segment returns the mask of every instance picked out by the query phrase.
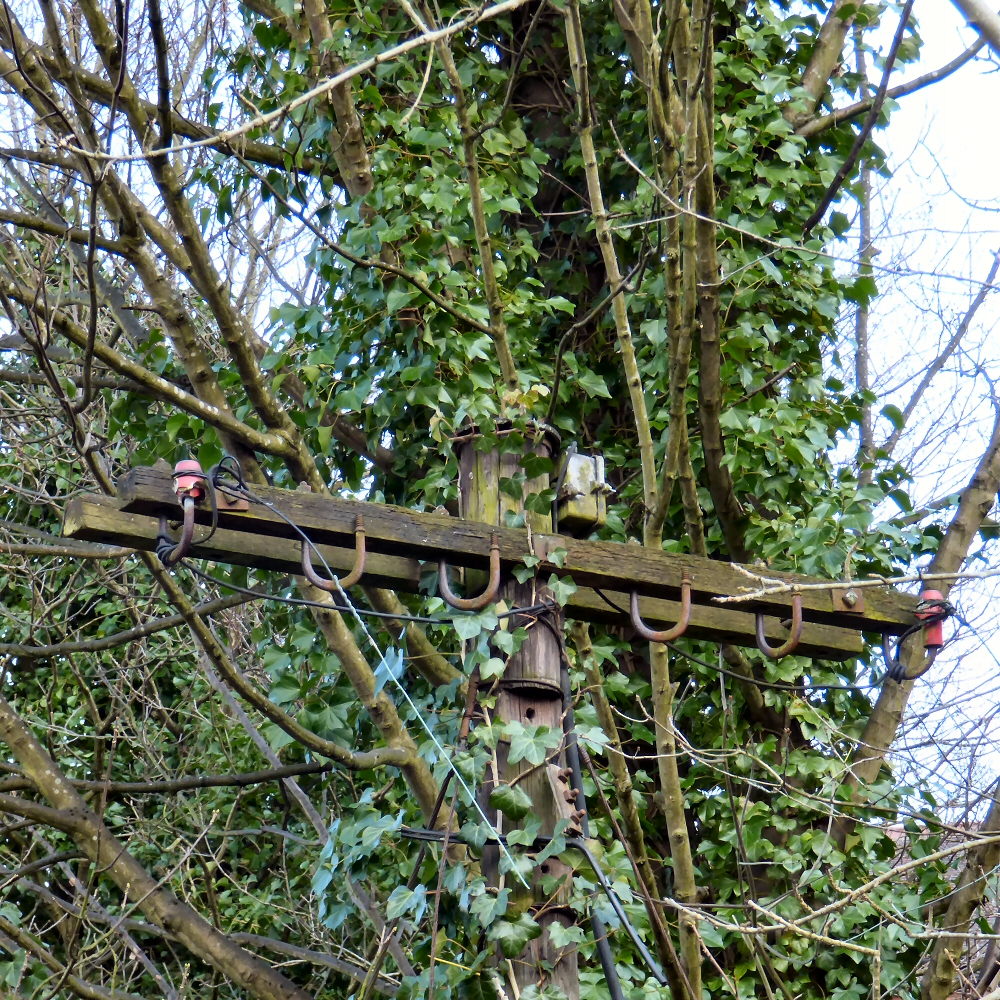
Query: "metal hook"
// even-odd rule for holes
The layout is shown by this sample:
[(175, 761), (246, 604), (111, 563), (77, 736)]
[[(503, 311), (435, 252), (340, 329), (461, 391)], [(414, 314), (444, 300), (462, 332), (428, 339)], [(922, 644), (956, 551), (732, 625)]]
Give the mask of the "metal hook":
[(758, 648), (767, 656), (773, 659), (779, 659), (789, 654), (795, 650), (800, 640), (803, 626), (802, 605), (802, 594), (794, 594), (792, 600), (792, 624), (790, 637), (784, 644), (776, 648), (769, 645), (766, 641), (764, 615), (758, 611), (756, 615), (756, 636)]
[(168, 520), (165, 515), (160, 517), (156, 551), (158, 556), (163, 564), (168, 567), (177, 563), (189, 553), (193, 538), (195, 523), (195, 500), (193, 496), (187, 494), (182, 500), (183, 519), (181, 536), (179, 541), (174, 544), (168, 530)]
[(651, 629), (643, 623), (640, 613), (638, 590), (632, 590), (631, 595), (630, 607), (631, 621), (634, 629), (641, 637), (651, 642), (665, 643), (678, 638), (685, 632), (689, 622), (691, 611), (691, 583), (687, 573), (682, 575), (681, 592), (681, 615), (677, 623), (673, 628), (663, 631), (658, 631)]
[(311, 556), (313, 545), (305, 538), (302, 543), (302, 566), (303, 574), (311, 585), (330, 593), (334, 593), (341, 589), (345, 590), (357, 584), (364, 573), (366, 560), (366, 538), (362, 515), (357, 515), (355, 525), (355, 560), (351, 571), (347, 576), (330, 580), (323, 579), (313, 569)]
[(492, 533), (491, 538), (490, 561), (490, 577), (485, 591), (476, 598), (459, 598), (451, 591), (448, 581), (448, 566), (445, 559), (441, 558), (439, 562), (439, 572), (438, 589), (445, 602), (452, 607), (462, 610), (480, 610), (496, 599), (500, 581), (500, 566), (499, 537), (497, 533)]

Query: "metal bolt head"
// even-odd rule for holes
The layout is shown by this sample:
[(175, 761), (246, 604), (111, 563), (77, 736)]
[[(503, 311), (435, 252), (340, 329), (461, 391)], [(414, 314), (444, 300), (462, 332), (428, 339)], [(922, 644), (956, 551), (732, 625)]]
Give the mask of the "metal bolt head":
[(850, 608), (854, 607), (858, 601), (858, 595), (852, 588), (843, 595), (842, 600), (845, 605)]

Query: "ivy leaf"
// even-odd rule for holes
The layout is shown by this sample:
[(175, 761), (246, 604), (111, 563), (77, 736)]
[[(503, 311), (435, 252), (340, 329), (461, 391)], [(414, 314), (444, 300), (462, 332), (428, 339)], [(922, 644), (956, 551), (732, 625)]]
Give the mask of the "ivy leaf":
[(549, 579), (548, 586), (559, 606), (565, 606), (571, 596), (579, 589), (570, 576), (561, 578), (556, 574), (552, 574)]
[(509, 959), (517, 958), (529, 941), (541, 936), (541, 927), (528, 913), (521, 913), (514, 922), (505, 919), (498, 921), (488, 934), (489, 939), (499, 943), (504, 956)]
[(532, 800), (520, 787), (501, 784), (493, 790), (489, 798), (489, 806), (498, 809), (508, 818), (516, 822), (528, 814), (532, 805)]
[(506, 665), (505, 661), (496, 657), (492, 657), (480, 666), (480, 673), (482, 681), (487, 681), (503, 675)]
[(550, 513), (556, 494), (554, 488), (550, 488), (537, 492), (529, 493), (524, 500), (524, 505), (526, 509), (534, 513), (545, 515)]
[(533, 453), (530, 453), (520, 458), (519, 463), (524, 470), (528, 478), (534, 479), (546, 473), (551, 473), (553, 470), (553, 462), (551, 458)]
[(461, 615), (456, 616), (453, 622), (453, 626), (461, 639), (466, 640), (478, 637), (482, 631), (492, 632), (496, 628), (498, 621), (494, 608), (487, 608), (477, 614)]
[(568, 553), (566, 549), (562, 547), (558, 547), (548, 554), (547, 560), (556, 566), (557, 568), (562, 569)]
[(557, 823), (551, 840), (547, 846), (539, 853), (535, 859), (536, 866), (540, 865), (550, 858), (563, 853), (566, 849), (565, 832), (569, 825), (569, 820), (565, 819), (560, 819)]
[(406, 885), (402, 885), (395, 888), (388, 898), (386, 909), (386, 915), (388, 919), (392, 920), (402, 916), (408, 912), (412, 907), (414, 895), (414, 890), (409, 889)]
[(586, 935), (582, 927), (575, 925), (564, 926), (558, 919), (549, 924), (549, 937), (554, 947), (561, 949), (571, 944), (580, 944), (585, 941)]
[(597, 396), (609, 399), (612, 397), (603, 377), (589, 370), (583, 369), (577, 375), (577, 382), (584, 391), (591, 397)]
[(472, 976), (459, 982), (456, 987), (456, 995), (459, 1000), (500, 1000), (495, 981), (490, 973), (479, 972)]
[(401, 676), (403, 671), (403, 654), (401, 650), (394, 647), (389, 647), (374, 674), (375, 684), (374, 694), (377, 696), (391, 677), (397, 681)]
[(481, 851), (484, 846), (494, 832), (491, 826), (485, 822), (475, 823), (470, 821), (464, 824), (461, 831), (464, 842), (478, 851)]
[(507, 841), (509, 845), (515, 845), (527, 847), (531, 847), (538, 836), (541, 829), (541, 819), (533, 813), (528, 813), (525, 827), (520, 829), (516, 829), (507, 834)]
[(471, 905), (471, 913), (478, 918), (483, 927), (488, 927), (506, 912), (510, 893), (510, 888), (499, 889), (496, 898), (486, 891), (476, 898)]
[(554, 750), (561, 744), (563, 736), (561, 732), (555, 731), (544, 725), (526, 727), (518, 721), (511, 721), (505, 727), (505, 734), (510, 738), (510, 748), (508, 756), (508, 762), (512, 764), (526, 758), (529, 763), (537, 765), (542, 763), (547, 755), (546, 750)]
[(299, 679), (289, 672), (280, 677), (276, 683), (270, 688), (269, 699), (277, 705), (284, 705), (293, 702), (299, 696), (300, 688)]

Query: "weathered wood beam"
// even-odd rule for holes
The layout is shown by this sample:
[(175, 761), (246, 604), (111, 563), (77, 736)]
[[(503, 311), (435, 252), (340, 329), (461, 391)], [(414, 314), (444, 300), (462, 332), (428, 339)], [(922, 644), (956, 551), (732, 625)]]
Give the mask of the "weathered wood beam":
[[(120, 499), (97, 496), (73, 497), (65, 511), (63, 533), (67, 537), (115, 544), (153, 551), (158, 527), (156, 518), (122, 511)], [(207, 543), (196, 547), (197, 556), (211, 561), (248, 566), (292, 574), (300, 571), (300, 543), (290, 539), (220, 528)], [(688, 637), (755, 647), (754, 615), (727, 607), (694, 605), (687, 633)], [(580, 587), (570, 598), (565, 612), (569, 617), (616, 626), (629, 626), (627, 611), (629, 594), (613, 590), (602, 591), (606, 600), (593, 589)], [(801, 655), (839, 661), (852, 658), (863, 652), (860, 632), (806, 622), (798, 651)], [(408, 557), (372, 552), (367, 559), (365, 583), (412, 593), (417, 593), (421, 574), (421, 562)], [(642, 597), (639, 604), (643, 617), (653, 628), (675, 623), (679, 614), (679, 603), (654, 597)], [(319, 548), (333, 571), (347, 574), (354, 563), (353, 538), (349, 548), (321, 544)], [(789, 636), (779, 617), (765, 617), (765, 630), (769, 643), (780, 644)]]
[[(501, 527), (388, 505), (261, 487), (255, 493), (275, 505), (316, 542), (352, 548), (356, 516), (363, 516), (368, 551), (437, 562), (443, 555), (451, 565), (484, 569), (488, 564), (491, 533), (499, 534), (501, 561), (507, 571), (532, 552), (545, 560), (558, 549), (566, 550), (561, 569), (550, 563), (551, 569), (572, 577), (578, 586), (629, 593), (634, 587), (641, 595), (678, 600), (683, 575), (691, 578), (693, 603), (718, 608), (712, 598), (721, 595), (736, 595), (755, 589), (752, 580), (731, 564), (689, 555), (653, 551), (644, 547), (550, 535), (528, 534), (527, 530)], [(863, 610), (847, 610), (835, 601), (836, 581), (830, 581), (830, 589), (802, 591), (804, 620), (859, 631), (899, 635), (914, 623), (913, 611), (918, 599), (889, 587), (863, 589)], [(168, 469), (144, 466), (131, 471), (118, 483), (118, 495), (126, 512), (179, 517), (179, 506)], [(219, 527), (280, 538), (296, 537), (290, 525), (264, 505), (251, 503), (248, 512), (219, 511)], [(741, 610), (790, 617), (792, 594), (783, 592), (740, 606)], [(815, 584), (825, 581), (767, 568), (766, 576), (790, 583)], [(197, 514), (200, 523), (209, 523), (212, 515), (207, 501), (202, 503)]]

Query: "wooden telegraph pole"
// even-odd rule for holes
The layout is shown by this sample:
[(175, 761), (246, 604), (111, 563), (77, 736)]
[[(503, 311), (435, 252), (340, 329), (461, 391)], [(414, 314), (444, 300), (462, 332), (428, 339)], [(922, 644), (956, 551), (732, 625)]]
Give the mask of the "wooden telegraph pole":
[[(548, 472), (529, 479), (519, 461), (527, 454), (558, 461), (560, 438), (551, 428), (537, 427), (525, 437), (516, 431), (500, 429), (491, 447), (478, 432), (466, 434), (454, 441), (459, 461), (459, 509), (461, 518), (492, 525), (507, 525), (506, 514), (522, 515), (531, 533), (543, 534), (552, 532), (552, 516), (525, 509), (524, 498), (550, 488)], [(500, 681), (494, 716), (494, 725), (516, 721), (527, 727), (542, 725), (561, 733), (564, 708), (561, 679), (562, 659), (562, 624), (559, 614), (549, 614), (547, 623), (536, 619), (519, 651), (511, 657)], [(512, 873), (506, 875), (504, 884), (511, 889), (511, 911), (547, 903), (538, 919), (543, 931), (511, 964), (519, 991), (532, 984), (550, 982), (560, 987), (569, 1000), (579, 1000), (577, 949), (553, 947), (547, 930), (553, 922), (572, 923), (576, 915), (567, 908), (569, 888), (560, 889), (555, 900), (542, 890), (542, 881), (565, 875), (567, 887), (572, 871), (553, 857), (533, 871), (530, 896)], [(508, 783), (524, 774), (518, 785), (531, 797), (534, 812), (542, 821), (540, 835), (552, 835), (558, 819), (566, 813), (565, 803), (558, 802), (549, 766), (534, 767), (525, 760), (508, 763), (509, 743), (501, 740), (497, 747), (498, 781)], [(501, 597), (508, 607), (528, 607), (554, 598), (541, 580), (519, 583), (512, 577), (502, 584)], [(487, 846), (483, 867), (496, 885), (499, 881), (499, 849)], [(497, 828), (507, 833), (516, 826), (497, 813)], [(519, 497), (513, 496), (510, 484), (525, 475)], [(553, 763), (565, 768), (564, 752)], [(487, 799), (493, 783), (490, 779), (483, 793)]]
[[(772, 658), (790, 653), (836, 660), (851, 659), (863, 651), (862, 632), (907, 635), (918, 622), (918, 599), (875, 581), (820, 580), (769, 569), (755, 581), (745, 569), (702, 557), (554, 534), (549, 505), (540, 513), (525, 508), (526, 498), (550, 488), (549, 471), (529, 478), (521, 460), (532, 456), (557, 463), (560, 440), (554, 430), (536, 425), (525, 433), (507, 426), (488, 438), (472, 430), (454, 440), (459, 463), (459, 519), (439, 513), (258, 486), (251, 504), (228, 495), (221, 482), (212, 497), (180, 501), (169, 468), (135, 468), (121, 479), (116, 497), (79, 496), (66, 505), (64, 536), (156, 550), (161, 520), (182, 517), (192, 557), (293, 573), (302, 572), (303, 531), (336, 573), (348, 573), (358, 558), (359, 523), (368, 549), (361, 584), (418, 593), (424, 564), (431, 561), (466, 570), (470, 593), (479, 594), (484, 567), (501, 573), (500, 598), (510, 607), (530, 607), (553, 598), (545, 583), (552, 571), (571, 577), (576, 586), (565, 608), (570, 618), (641, 629), (679, 622), (683, 604), (688, 637), (758, 648)], [(514, 873), (500, 873), (499, 848), (487, 845), (483, 859), (484, 876), (511, 890), (508, 918), (533, 908), (544, 931), (503, 969), (520, 991), (532, 984), (553, 983), (572, 1000), (580, 997), (576, 949), (555, 949), (548, 931), (554, 922), (574, 923), (567, 890), (557, 880), (572, 873), (554, 857), (535, 868), (527, 891)], [(528, 638), (508, 662), (495, 690), (494, 722), (562, 731), (566, 704), (562, 686), (562, 622), (555, 602), (552, 611), (510, 622), (527, 628)], [(484, 793), (484, 808), (494, 783), (516, 780), (532, 800), (542, 836), (552, 835), (559, 819), (572, 816), (558, 772), (567, 765), (564, 751), (541, 767), (509, 759), (509, 745), (501, 741)], [(600, 464), (597, 457), (592, 472), (573, 479), (561, 520), (584, 528)], [(541, 570), (538, 579), (517, 583), (511, 573), (533, 556)], [(195, 538), (193, 524), (215, 525), (217, 530)], [(511, 825), (498, 813), (497, 828), (510, 833)], [(741, 603), (719, 602), (739, 595)]]

